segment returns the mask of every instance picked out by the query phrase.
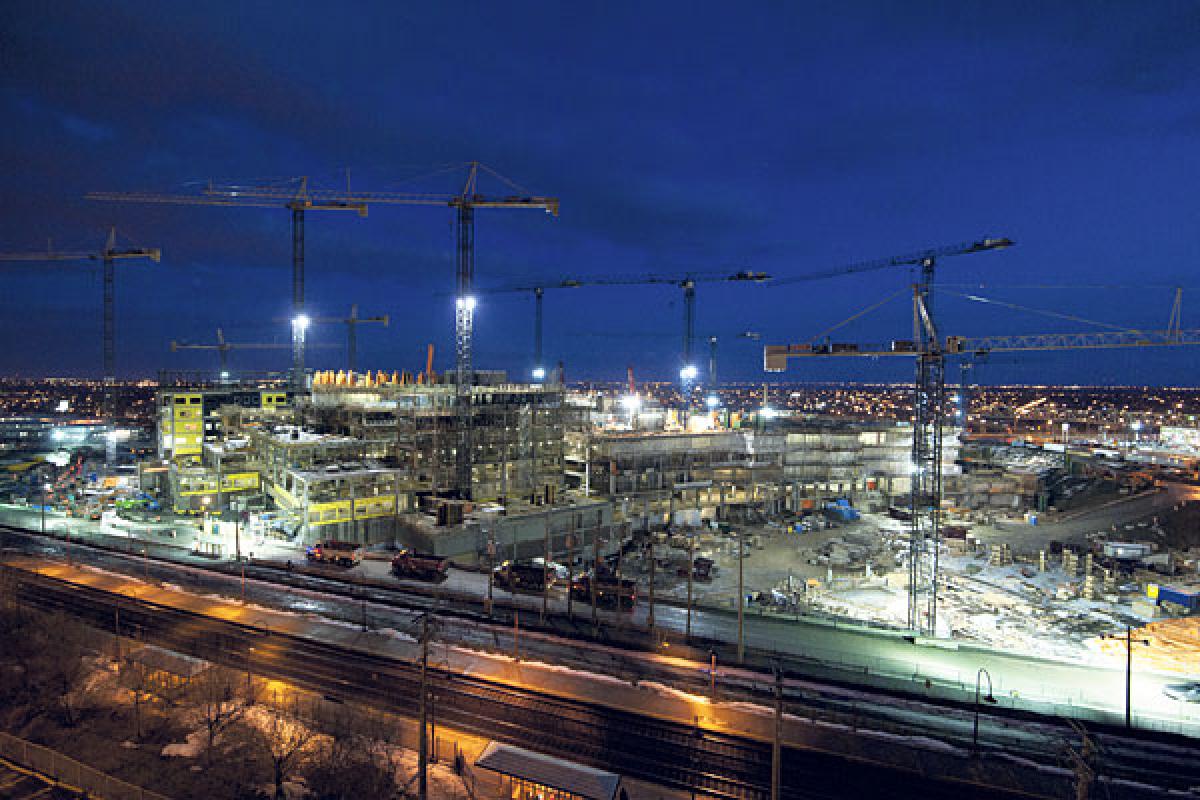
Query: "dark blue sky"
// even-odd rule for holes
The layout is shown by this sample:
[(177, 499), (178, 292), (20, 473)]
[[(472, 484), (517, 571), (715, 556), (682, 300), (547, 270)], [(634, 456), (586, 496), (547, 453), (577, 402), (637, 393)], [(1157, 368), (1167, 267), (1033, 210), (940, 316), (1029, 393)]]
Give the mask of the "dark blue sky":
[[(124, 376), (216, 364), (211, 354), (170, 354), (169, 339), (207, 340), (220, 325), (230, 340), (282, 340), (290, 293), (290, 243), (287, 211), (104, 205), (82, 199), (87, 190), (185, 190), (200, 179), (247, 181), (303, 175), (335, 185), (347, 166), (358, 189), (410, 188), (402, 180), (447, 163), (478, 159), (538, 193), (561, 197), (561, 218), (530, 211), (480, 211), (476, 227), (479, 285), (504, 285), (538, 278), (749, 267), (782, 277), (985, 235), (1011, 236), (1016, 249), (943, 261), (943, 281), (996, 284), (976, 294), (1115, 324), (1165, 327), (1174, 285), (1196, 286), (1200, 174), (1200, 7), (1193, 3), (604, 3), (248, 4), (9, 2), (0, 7), (2, 143), (0, 250), (98, 246), (110, 222), (132, 243), (164, 248), (162, 264), (122, 263), (118, 280), (118, 366)], [(315, 314), (392, 313), (393, 327), (361, 331), (360, 364), (419, 369), (427, 341), (437, 344), (440, 369), (451, 363), (453, 271), (453, 219), (448, 209), (377, 206), (366, 219), (327, 213), (308, 216), (308, 298)], [(546, 351), (576, 378), (619, 378), (628, 363), (645, 379), (676, 374), (681, 310), (678, 289), (575, 289), (547, 296)], [(95, 267), (0, 267), (0, 372), (97, 374), (100, 283)], [(761, 331), (764, 342), (802, 341), (906, 285), (909, 273), (900, 269), (793, 286), (700, 286), (697, 334)], [(1196, 384), (1194, 352), (1177, 350), (1001, 358), (976, 376), (985, 381)], [(477, 318), (477, 365), (526, 372), (531, 360), (532, 299), (515, 295), (483, 299)], [(981, 334), (1080, 330), (1086, 325), (944, 297), (937, 300), (946, 333)], [(792, 368), (786, 379), (888, 379), (906, 376), (907, 366), (822, 361)], [(911, 327), (904, 297), (838, 334), (846, 340), (901, 338)], [(754, 342), (727, 340), (720, 372), (729, 379), (761, 378), (761, 353)], [(235, 366), (283, 366), (285, 353), (234, 353)], [(1003, 288), (1033, 284), (1122, 286), (1126, 288), (1036, 290)], [(339, 366), (340, 349), (315, 353), (317, 365)], [(314, 338), (341, 345), (342, 329), (326, 328)], [(453, 192), (456, 178), (411, 187)], [(1186, 293), (1184, 324), (1196, 326), (1195, 304)]]

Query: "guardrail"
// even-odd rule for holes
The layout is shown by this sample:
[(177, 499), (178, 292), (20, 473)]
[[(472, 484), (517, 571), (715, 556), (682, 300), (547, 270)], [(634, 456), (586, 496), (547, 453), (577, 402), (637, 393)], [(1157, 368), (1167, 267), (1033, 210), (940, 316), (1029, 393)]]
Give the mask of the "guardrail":
[(169, 800), (165, 796), (126, 782), (93, 768), (55, 750), (0, 731), (0, 756), (47, 777), (57, 784), (99, 800)]

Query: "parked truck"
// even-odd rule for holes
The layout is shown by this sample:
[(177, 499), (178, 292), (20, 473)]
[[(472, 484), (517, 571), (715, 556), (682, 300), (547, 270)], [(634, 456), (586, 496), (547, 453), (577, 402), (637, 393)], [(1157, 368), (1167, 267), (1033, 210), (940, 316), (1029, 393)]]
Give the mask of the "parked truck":
[[(622, 610), (631, 610), (635, 607), (637, 599), (637, 584), (635, 580), (627, 579), (618, 579), (615, 574), (602, 570), (598, 579), (595, 580), (595, 593), (597, 606), (618, 607)], [(571, 584), (571, 593), (576, 601), (591, 603), (592, 593), (593, 569), (574, 577)]]
[(447, 576), (449, 565), (449, 557), (419, 553), (404, 548), (391, 561), (391, 573), (397, 577), (431, 581), (443, 581)]
[(556, 579), (556, 570), (552, 567), (530, 561), (506, 561), (493, 569), (493, 579), (495, 586), (514, 592), (520, 591), (540, 593), (546, 589), (552, 587)]
[(362, 547), (354, 543), (334, 540), (318, 541), (306, 550), (306, 557), (308, 561), (318, 563), (328, 563), (346, 567), (352, 567), (360, 563), (362, 559)]

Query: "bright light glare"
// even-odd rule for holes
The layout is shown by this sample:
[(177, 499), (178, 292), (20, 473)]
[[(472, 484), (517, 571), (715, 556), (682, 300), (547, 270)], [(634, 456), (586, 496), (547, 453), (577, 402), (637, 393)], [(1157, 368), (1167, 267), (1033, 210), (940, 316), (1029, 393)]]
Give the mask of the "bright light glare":
[(230, 376), (228, 371), (221, 371), (220, 376), (221, 380), (228, 380)]
[(292, 322), (294, 328), (300, 332), (305, 332), (311, 323), (311, 319), (307, 315), (301, 314), (294, 318)]
[(630, 412), (636, 412), (641, 406), (641, 398), (637, 395), (625, 395), (620, 398), (620, 405), (626, 410)]
[(759, 414), (765, 419), (772, 419), (778, 416), (778, 412), (770, 406), (765, 406), (759, 410)]
[(1132, 429), (1135, 431), (1141, 431), (1143, 428), (1143, 423), (1140, 421), (1135, 421), (1132, 425)]
[(457, 308), (461, 310), (474, 311), (478, 302), (474, 296), (465, 296), (457, 298), (456, 303)]
[(706, 399), (706, 403), (709, 408), (713, 409), (717, 408), (720, 404), (720, 398), (715, 394), (709, 395)]
[(546, 375), (546, 370), (542, 367), (537, 367), (532, 370), (532, 375), (534, 379), (540, 381), (545, 379)]
[(680, 379), (687, 381), (694, 380), (698, 375), (698, 370), (696, 366), (692, 365), (685, 365), (680, 371)]
[(64, 413), (69, 411), (69, 400), (60, 400), (55, 408), (58, 413)]

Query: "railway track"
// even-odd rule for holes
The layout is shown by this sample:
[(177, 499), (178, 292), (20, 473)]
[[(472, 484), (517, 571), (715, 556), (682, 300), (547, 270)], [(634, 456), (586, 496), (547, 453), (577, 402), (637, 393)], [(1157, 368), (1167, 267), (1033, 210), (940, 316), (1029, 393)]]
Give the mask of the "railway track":
[[(925, 698), (906, 700), (901, 696), (881, 695), (882, 703), (863, 699), (861, 688), (824, 680), (819, 684), (794, 680), (786, 693), (790, 713), (867, 732), (878, 731), (885, 735), (928, 736), (967, 749), (971, 747), (971, 708), (945, 701), (940, 712)], [(1194, 742), (1177, 737), (1127, 733), (1090, 725), (1086, 735), (1098, 748), (1094, 765), (1104, 780), (1147, 783), (1185, 792), (1200, 784), (1200, 762)], [(1001, 709), (984, 715), (980, 741), (982, 754), (1060, 768), (1070, 764), (1068, 751), (1083, 752), (1083, 729), (1070, 727), (1061, 720)], [(427, 610), (473, 624), (454, 627), (463, 646), (494, 650), (510, 648), (506, 640), (512, 629), (487, 618), (481, 611), (449, 613), (444, 604), (408, 599), (405, 587), (384, 587), (368, 593), (368, 602), (416, 613)], [(556, 654), (543, 654), (540, 658), (561, 662), (578, 669), (630, 676), (629, 663), (617, 663), (616, 656), (596, 664), (594, 657), (603, 658), (605, 646), (589, 657), (587, 649), (596, 645), (583, 642), (577, 648), (547, 633), (544, 645), (557, 647)], [(704, 673), (643, 663), (634, 665), (633, 674), (645, 681), (656, 680), (699, 694), (708, 693), (708, 678)], [(361, 601), (355, 586), (335, 579), (264, 569), (257, 579), (277, 583), (279, 575), (300, 579), (286, 584), (305, 590)], [(743, 698), (755, 702), (770, 702), (769, 679), (759, 682), (722, 677), (722, 695), (727, 699)], [(120, 568), (135, 574), (145, 569), (146, 560), (120, 551), (87, 545), (90, 550), (130, 563)], [(163, 559), (156, 561), (163, 571), (157, 577), (178, 580), (180, 563)], [(8, 528), (32, 541), (42, 539), (37, 533)], [(467, 710), (459, 727), (474, 731)], [(233, 578), (227, 570), (208, 568), (204, 571)], [(528, 731), (522, 731), (516, 742), (532, 742)], [(796, 665), (788, 664), (788, 674), (804, 673)], [(493, 719), (488, 724), (502, 727), (505, 721)], [(189, 563), (187, 569), (202, 569)], [(480, 631), (468, 635), (473, 626)]]
[[(488, 738), (527, 747), (642, 780), (728, 800), (758, 800), (770, 794), (771, 745), (746, 737), (720, 733), (650, 716), (541, 693), (435, 668), (430, 673), (439, 724)], [(285, 681), (333, 698), (367, 704), (412, 717), (420, 690), (417, 665), (335, 645), (199, 615), (29, 573), (17, 573), (20, 601), (48, 611), (62, 611), (109, 630), (116, 624), (121, 635), (139, 634), (142, 639), (234, 668)], [(932, 798), (1007, 798), (1023, 795), (978, 785), (970, 786), (814, 750), (784, 748), (782, 797), (801, 799), (875, 795), (885, 785), (904, 786), (892, 796)]]

